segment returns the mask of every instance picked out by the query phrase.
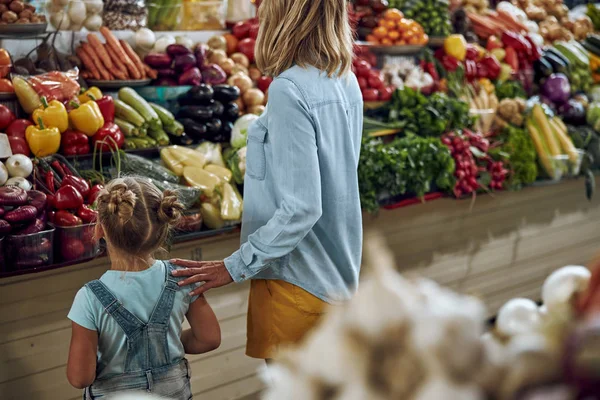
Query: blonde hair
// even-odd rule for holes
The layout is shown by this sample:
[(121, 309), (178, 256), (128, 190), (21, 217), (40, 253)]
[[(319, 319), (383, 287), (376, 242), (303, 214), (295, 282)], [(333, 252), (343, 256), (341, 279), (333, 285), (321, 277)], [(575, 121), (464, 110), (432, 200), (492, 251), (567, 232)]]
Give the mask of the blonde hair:
[(105, 188), (98, 197), (97, 202), (100, 223), (104, 231), (105, 236), (110, 245), (121, 251), (137, 256), (143, 256), (150, 255), (162, 246), (168, 237), (171, 227), (178, 222), (185, 207), (178, 200), (176, 192), (168, 190), (162, 192), (146, 178), (127, 177), (113, 180)]
[(301, 67), (312, 66), (327, 73), (330, 77), (336, 74), (343, 75), (350, 71), (353, 54), (353, 37), (348, 17), (347, 0), (264, 0), (259, 7), (260, 28), (256, 44), (256, 61), (260, 70), (267, 75), (277, 76), (295, 64)]

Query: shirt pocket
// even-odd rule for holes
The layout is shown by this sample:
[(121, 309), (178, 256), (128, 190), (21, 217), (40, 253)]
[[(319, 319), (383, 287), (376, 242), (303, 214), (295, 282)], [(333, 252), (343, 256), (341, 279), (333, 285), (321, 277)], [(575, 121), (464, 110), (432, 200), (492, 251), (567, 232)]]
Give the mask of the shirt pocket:
[(267, 136), (267, 129), (261, 122), (256, 122), (249, 127), (247, 145), (246, 174), (247, 176), (257, 180), (264, 180), (266, 175), (266, 161), (265, 144)]

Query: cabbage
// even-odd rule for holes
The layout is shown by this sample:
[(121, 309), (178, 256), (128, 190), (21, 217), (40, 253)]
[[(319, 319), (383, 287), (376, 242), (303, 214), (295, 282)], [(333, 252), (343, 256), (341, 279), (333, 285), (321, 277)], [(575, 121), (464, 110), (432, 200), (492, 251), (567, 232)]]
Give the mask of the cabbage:
[(214, 143), (206, 141), (204, 142), (195, 149), (199, 152), (205, 157), (207, 164), (213, 164), (218, 166), (225, 167), (225, 165), (222, 154), (222, 148), (220, 143)]
[(238, 184), (243, 184), (244, 180), (244, 176), (246, 171), (246, 148), (245, 146), (234, 152), (228, 160), (228, 167), (232, 172), (234, 180)]
[(589, 106), (587, 112), (587, 121), (588, 125), (592, 126), (594, 129), (598, 131), (600, 127), (600, 102), (594, 101)]
[(259, 118), (258, 116), (253, 114), (247, 114), (237, 119), (234, 125), (232, 130), (231, 141), (231, 145), (235, 148), (241, 148), (246, 146), (248, 128), (252, 122)]

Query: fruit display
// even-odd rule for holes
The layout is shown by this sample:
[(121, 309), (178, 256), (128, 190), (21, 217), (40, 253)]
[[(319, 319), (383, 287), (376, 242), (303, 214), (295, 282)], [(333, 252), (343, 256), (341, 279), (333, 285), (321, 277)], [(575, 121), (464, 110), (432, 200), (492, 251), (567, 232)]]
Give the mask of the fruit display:
[(451, 33), (450, 16), (448, 2), (441, 0), (427, 0), (423, 1), (415, 0), (410, 0), (402, 10), (404, 11), (406, 18), (410, 18), (413, 19), (423, 26), (425, 33), (431, 37), (445, 37)]
[(360, 59), (355, 59), (353, 62), (353, 72), (356, 74), (363, 98), (364, 102), (388, 101), (391, 99), (393, 91), (393, 87), (385, 84), (383, 77), (382, 72), (372, 67), (367, 61)]
[(388, 9), (383, 13), (376, 26), (366, 37), (366, 41), (372, 44), (388, 46), (394, 45), (398, 46), (409, 45), (424, 45), (428, 43), (429, 38), (420, 24), (413, 20), (404, 18), (403, 13), (396, 9)]
[(47, 22), (45, 15), (39, 13), (34, 6), (23, 1), (17, 0), (9, 0), (7, 1), (3, 1), (0, 5), (0, 24), (4, 25), (19, 24), (41, 24)]
[(351, 13), (351, 20), (355, 26), (360, 40), (367, 40), (367, 36), (377, 27), (382, 15), (388, 8), (388, 4), (386, 0), (358, 0), (354, 2), (354, 7)]

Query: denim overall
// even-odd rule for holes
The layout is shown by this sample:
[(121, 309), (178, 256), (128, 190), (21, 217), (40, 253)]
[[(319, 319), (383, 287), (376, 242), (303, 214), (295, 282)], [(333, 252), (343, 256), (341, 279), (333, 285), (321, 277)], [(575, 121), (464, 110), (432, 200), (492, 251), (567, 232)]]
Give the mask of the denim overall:
[(171, 276), (172, 266), (166, 262), (166, 279), (161, 295), (147, 323), (140, 321), (137, 317), (127, 310), (101, 281), (97, 280), (91, 282), (86, 285), (96, 296), (110, 316), (115, 319), (124, 332), (127, 338), (127, 355), (123, 374), (95, 381), (92, 385), (85, 389), (83, 400), (107, 398), (118, 393), (132, 391), (143, 391), (171, 399), (188, 400), (192, 398), (190, 383), (190, 375), (187, 360), (184, 359), (171, 365), (167, 340), (169, 322), (176, 293), (179, 289), (176, 278)]

